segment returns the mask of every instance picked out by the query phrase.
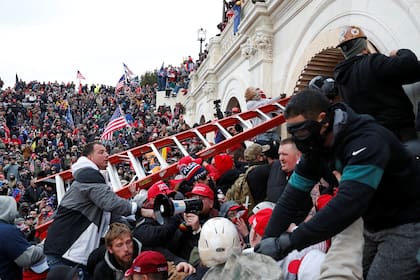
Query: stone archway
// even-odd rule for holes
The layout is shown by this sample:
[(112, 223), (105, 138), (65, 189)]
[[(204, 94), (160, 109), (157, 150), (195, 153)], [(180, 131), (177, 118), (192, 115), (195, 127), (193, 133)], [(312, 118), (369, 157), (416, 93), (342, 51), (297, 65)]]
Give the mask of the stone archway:
[[(334, 78), (334, 69), (337, 64), (345, 59), (340, 49), (338, 48), (330, 47), (322, 50), (318, 53), (314, 55), (304, 67), (295, 86), (294, 93), (301, 90), (306, 87), (312, 79), (316, 76), (320, 75)], [(371, 53), (379, 53), (379, 52), (375, 45), (372, 44), (372, 42), (368, 41), (368, 48)]]
[(236, 107), (240, 109), (241, 113), (243, 111), (240, 105), (240, 104), (239, 100), (235, 97), (231, 97), (228, 102), (225, 109), (225, 112), (231, 112), (232, 110), (232, 108)]
[(311, 58), (311, 60), (305, 65), (297, 82), (294, 91), (295, 92), (299, 91), (306, 87), (309, 83), (314, 77), (319, 75), (331, 77), (334, 77), (334, 67), (341, 61), (345, 59), (339, 48), (328, 48), (323, 50)]
[(203, 114), (200, 118), (199, 125), (202, 125), (206, 123), (205, 117)]

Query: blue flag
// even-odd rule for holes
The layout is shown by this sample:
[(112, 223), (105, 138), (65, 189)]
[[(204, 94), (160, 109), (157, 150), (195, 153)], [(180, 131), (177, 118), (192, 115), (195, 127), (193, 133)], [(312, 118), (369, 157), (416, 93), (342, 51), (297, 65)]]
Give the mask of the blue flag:
[(70, 105), (68, 105), (68, 106), (65, 118), (66, 120), (66, 122), (70, 128), (74, 129), (74, 123), (70, 108)]

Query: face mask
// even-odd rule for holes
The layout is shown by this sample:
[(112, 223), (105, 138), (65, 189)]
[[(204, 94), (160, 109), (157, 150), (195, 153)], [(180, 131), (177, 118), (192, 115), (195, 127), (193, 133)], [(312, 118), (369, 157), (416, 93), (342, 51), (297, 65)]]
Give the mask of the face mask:
[(293, 124), (287, 124), (288, 133), (292, 134), (292, 138), (298, 149), (304, 154), (310, 152), (316, 151), (317, 150), (321, 150), (323, 145), (324, 140), (320, 133), (322, 125), (319, 121), (308, 120)]

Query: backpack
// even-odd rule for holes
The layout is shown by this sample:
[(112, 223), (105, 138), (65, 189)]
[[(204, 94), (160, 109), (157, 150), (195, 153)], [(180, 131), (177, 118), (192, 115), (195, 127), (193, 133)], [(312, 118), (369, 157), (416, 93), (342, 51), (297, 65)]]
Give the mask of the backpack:
[(226, 199), (228, 200), (232, 200), (236, 202), (240, 205), (244, 206), (248, 209), (252, 209), (255, 205), (255, 203), (249, 186), (247, 180), (248, 173), (256, 167), (258, 165), (254, 165), (248, 167), (245, 173), (241, 173), (229, 189), (226, 194)]

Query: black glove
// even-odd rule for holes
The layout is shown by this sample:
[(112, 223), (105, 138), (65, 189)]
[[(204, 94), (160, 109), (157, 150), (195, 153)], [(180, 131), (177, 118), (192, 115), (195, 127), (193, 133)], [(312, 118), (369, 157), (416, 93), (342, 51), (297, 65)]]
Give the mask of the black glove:
[(305, 178), (315, 181), (319, 181), (321, 176), (320, 167), (320, 157), (314, 156), (314, 153), (311, 153), (311, 155), (305, 154), (302, 155), (299, 161), (294, 170), (294, 172)]
[(254, 252), (270, 256), (277, 261), (282, 259), (288, 255), (292, 250), (292, 246), (290, 237), (291, 233), (286, 232), (277, 237), (278, 238), (272, 237), (264, 239), (258, 244), (254, 247)]

